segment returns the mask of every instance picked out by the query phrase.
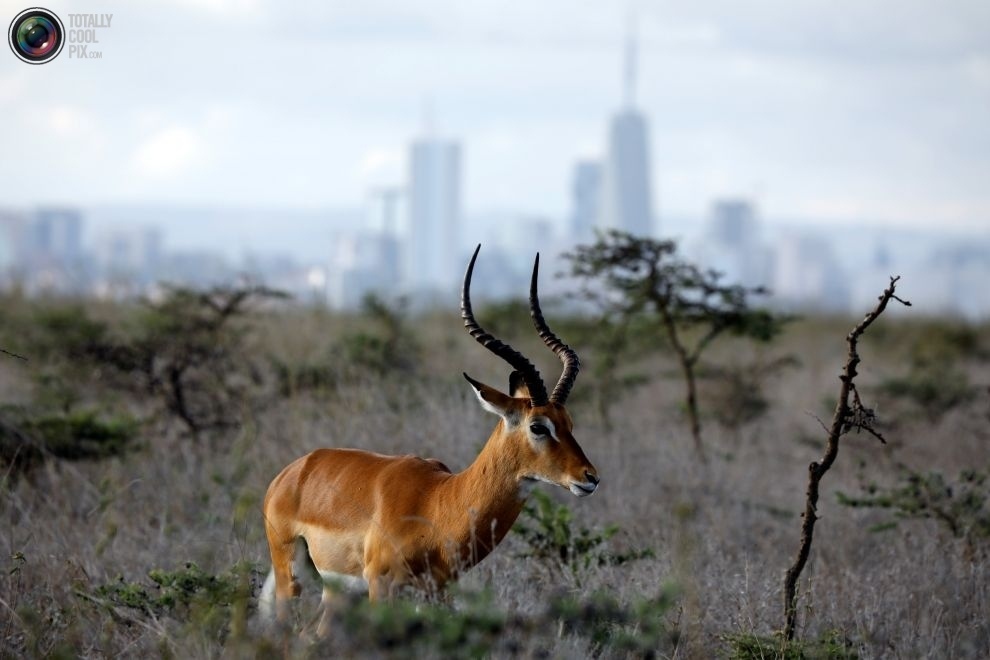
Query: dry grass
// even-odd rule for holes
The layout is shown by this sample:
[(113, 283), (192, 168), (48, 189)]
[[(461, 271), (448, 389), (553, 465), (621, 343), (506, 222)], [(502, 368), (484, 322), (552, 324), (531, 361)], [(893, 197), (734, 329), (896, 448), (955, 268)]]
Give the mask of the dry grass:
[[(201, 617), (145, 612), (99, 602), (95, 589), (118, 578), (146, 583), (149, 570), (181, 568), (188, 560), (217, 575), (243, 561), (268, 570), (260, 502), (270, 479), (289, 461), (318, 446), (348, 446), (440, 457), (455, 471), (470, 462), (494, 425), (460, 378), (460, 371), (502, 387), (508, 371), (460, 332), (454, 314), (423, 320), (421, 367), (412, 372), (348, 378), (337, 387), (270, 397), (265, 407), (246, 412), (243, 426), (191, 440), (165, 418), (145, 424), (140, 451), (95, 463), (49, 462), (25, 478), (11, 479), (0, 501), (0, 543), (6, 563), (0, 581), (0, 656), (74, 655), (96, 657), (163, 655), (198, 657), (289, 652), (305, 656), (324, 652), (297, 641), (281, 649), (252, 624), (246, 631), (215, 627)], [(490, 590), (496, 608), (528, 618), (541, 612), (549, 594), (562, 589), (581, 598), (604, 590), (624, 602), (656, 596), (664, 584), (677, 584), (677, 603), (662, 616), (669, 635), (656, 649), (661, 656), (710, 657), (729, 653), (726, 635), (769, 635), (783, 626), (782, 581), (797, 546), (807, 464), (821, 455), (824, 433), (813, 415), (827, 416), (826, 401), (835, 396), (849, 320), (807, 321), (793, 325), (771, 349), (724, 345), (710, 359), (727, 364), (793, 352), (801, 362), (765, 382), (769, 412), (737, 429), (723, 429), (708, 418), (704, 432), (712, 459), (705, 465), (696, 460), (687, 428), (676, 409), (682, 393), (678, 381), (657, 378), (615, 403), (613, 426), (607, 433), (578, 397), (572, 405), (578, 439), (603, 476), (597, 495), (579, 502), (562, 491), (552, 496), (573, 509), (577, 524), (590, 527), (621, 526), (615, 545), (654, 549), (655, 558), (570, 572), (519, 555), (526, 548), (514, 536), (461, 582), (466, 591)], [(864, 481), (893, 484), (901, 464), (954, 476), (960, 469), (990, 467), (988, 362), (970, 355), (962, 361), (973, 383), (984, 384), (977, 397), (934, 421), (916, 416), (893, 402), (878, 411), (896, 418), (885, 447), (866, 434), (845, 436), (835, 468), (824, 479), (816, 540), (800, 586), (798, 638), (813, 639), (836, 629), (862, 657), (990, 657), (990, 576), (986, 551), (967, 557), (962, 544), (934, 521), (913, 520), (881, 533), (869, 529), (890, 515), (838, 506), (835, 491), (857, 492)], [(288, 362), (335, 361), (334, 342), (354, 322), (314, 312), (287, 311), (266, 316), (253, 346)], [(882, 320), (883, 336), (866, 339), (860, 386), (867, 398), (882, 379), (902, 373), (914, 326), (896, 318)], [(611, 656), (622, 652), (594, 646), (582, 635), (551, 627), (516, 646), (496, 648), (496, 655)], [(6, 402), (27, 400), (38, 363), (0, 359), (0, 393)], [(537, 358), (543, 374), (557, 374), (553, 361), (526, 339), (520, 348)], [(645, 364), (652, 373), (668, 373), (671, 367), (661, 357)], [(315, 612), (318, 590), (313, 586), (301, 608)], [(579, 377), (576, 392), (590, 385)]]

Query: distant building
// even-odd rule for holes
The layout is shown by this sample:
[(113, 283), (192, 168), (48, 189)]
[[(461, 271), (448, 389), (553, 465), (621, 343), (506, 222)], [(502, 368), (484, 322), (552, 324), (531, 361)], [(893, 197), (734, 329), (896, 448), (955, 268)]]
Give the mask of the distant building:
[(28, 231), (30, 226), (28, 214), (20, 210), (6, 209), (0, 209), (0, 275), (5, 278), (19, 267), (25, 265), (25, 258), (28, 245)]
[(459, 143), (426, 137), (413, 142), (410, 150), (409, 173), (409, 239), (407, 247), (406, 271), (407, 281), (413, 290), (445, 291), (456, 286), (461, 256), (458, 250), (458, 227), (461, 220), (461, 149)]
[(742, 199), (725, 199), (716, 201), (713, 205), (708, 234), (713, 240), (726, 245), (743, 245), (753, 241), (757, 233), (757, 223), (753, 206), (749, 201)]
[(130, 288), (141, 291), (155, 283), (160, 278), (163, 260), (162, 235), (161, 230), (156, 226), (134, 227), (121, 226), (103, 231), (95, 241), (94, 252), (96, 260), (103, 278), (114, 283), (114, 290), (127, 289), (120, 283), (127, 282)]
[(223, 255), (218, 251), (207, 249), (171, 251), (164, 255), (161, 267), (161, 278), (163, 282), (195, 288), (206, 288), (229, 284), (235, 280), (237, 273), (232, 269)]
[(571, 241), (575, 243), (586, 243), (594, 237), (594, 228), (598, 224), (602, 209), (603, 179), (603, 167), (601, 162), (589, 160), (578, 161), (574, 168), (571, 187), (572, 199), (572, 205), (570, 223)]
[(81, 210), (73, 208), (40, 208), (22, 215), (26, 222), (12, 219), (6, 223), (14, 252), (7, 273), (7, 283), (22, 286), (24, 291), (31, 295), (75, 295), (84, 293), (89, 289), (91, 274), (89, 264), (82, 246), (83, 218)]
[[(527, 291), (535, 255), (538, 251), (543, 254), (544, 269), (548, 260), (555, 251), (556, 244), (553, 221), (549, 217), (532, 214), (514, 214), (500, 225), (492, 243), (505, 252), (508, 270), (499, 277), (505, 278), (512, 288), (508, 291), (508, 295), (521, 296)], [(485, 291), (485, 287), (492, 283), (479, 286), (479, 291)], [(487, 249), (482, 254), (487, 259)], [(550, 280), (548, 275), (544, 280)]]
[(824, 238), (802, 232), (788, 234), (780, 237), (776, 245), (776, 257), (772, 290), (774, 302), (785, 308), (844, 312), (849, 309), (850, 293), (845, 283), (845, 278), (834, 256), (831, 243)]
[(330, 259), (331, 267), (327, 275), (327, 300), (333, 308), (352, 309), (358, 307), (367, 294), (374, 293), (385, 298), (392, 298), (397, 290), (394, 270), (392, 265), (394, 258), (394, 239), (389, 235), (363, 232), (347, 232), (336, 236)]
[(744, 199), (725, 199), (714, 202), (712, 212), (696, 251), (700, 262), (707, 267), (714, 268), (724, 274), (726, 282), (751, 287), (770, 286), (772, 277), (772, 255), (761, 239), (759, 224), (753, 204)]
[(51, 262), (59, 262), (63, 264), (76, 264), (82, 259), (82, 229), (83, 225), (82, 214), (78, 209), (56, 208), (42, 208), (35, 211), (31, 229), (30, 249), (36, 259)]
[(627, 41), (625, 56), (625, 107), (612, 118), (609, 131), (600, 222), (601, 228), (622, 230), (633, 234), (646, 236), (654, 234), (648, 126), (646, 118), (634, 108), (636, 49), (635, 41), (630, 37)]
[(379, 267), (386, 290), (391, 291), (402, 288), (402, 280), (406, 271), (403, 260), (407, 255), (403, 255), (399, 229), (401, 222), (400, 209), (404, 203), (405, 191), (397, 187), (383, 187), (372, 192), (372, 215), (377, 217), (377, 222), (368, 223), (380, 227), (378, 252), (380, 261)]
[(912, 298), (915, 303), (925, 298), (925, 293), (935, 293), (931, 300), (924, 303), (926, 308), (935, 311), (958, 315), (974, 320), (985, 320), (990, 318), (990, 289), (987, 285), (990, 280), (990, 242), (973, 240), (968, 242), (955, 242), (937, 248), (926, 265), (925, 272), (933, 274), (925, 279), (929, 282), (918, 287), (919, 295)]

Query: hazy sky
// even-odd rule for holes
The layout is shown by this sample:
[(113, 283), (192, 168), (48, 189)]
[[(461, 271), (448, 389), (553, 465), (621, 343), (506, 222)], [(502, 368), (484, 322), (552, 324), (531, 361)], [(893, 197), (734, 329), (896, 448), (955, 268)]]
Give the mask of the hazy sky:
[[(101, 60), (72, 60), (66, 51), (46, 66), (24, 65), (5, 48), (0, 54), (0, 205), (156, 203), (313, 207), (361, 205), (371, 186), (402, 181), (407, 143), (423, 129), (425, 99), (431, 99), (437, 131), (464, 142), (467, 211), (508, 208), (563, 217), (569, 206), (569, 179), (575, 158), (602, 154), (608, 116), (620, 105), (622, 38), (630, 12), (640, 38), (638, 105), (651, 121), (656, 205), (662, 216), (704, 213), (717, 195), (754, 195), (765, 216), (853, 220), (990, 232), (990, 1), (884, 1), (651, 2), (628, 6), (612, 2), (465, 0), (292, 3), (269, 0), (204, 0), (120, 2), (46, 1), (43, 5), (63, 16), (78, 12), (113, 12), (112, 28), (99, 31)], [(0, 0), (3, 25), (32, 2)]]

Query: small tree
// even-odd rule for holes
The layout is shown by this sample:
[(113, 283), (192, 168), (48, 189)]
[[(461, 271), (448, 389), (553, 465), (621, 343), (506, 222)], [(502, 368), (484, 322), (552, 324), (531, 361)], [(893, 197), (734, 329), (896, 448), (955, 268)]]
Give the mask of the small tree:
[(161, 403), (166, 411), (180, 420), (194, 436), (207, 429), (224, 427), (237, 423), (240, 409), (251, 409), (254, 402), (247, 401), (250, 389), (261, 381), (260, 371), (246, 345), (244, 320), (250, 317), (250, 304), (257, 300), (287, 298), (285, 293), (259, 286), (218, 287), (205, 291), (176, 287), (167, 289), (164, 298), (158, 302), (145, 301), (130, 331), (115, 337), (103, 331), (83, 342), (79, 350), (80, 356), (108, 368), (112, 376), (110, 385), (131, 390), (141, 390)]
[(633, 320), (645, 316), (663, 335), (675, 354), (685, 383), (685, 405), (696, 450), (704, 458), (696, 383), (698, 363), (703, 352), (724, 332), (766, 342), (778, 333), (784, 320), (764, 310), (752, 309), (749, 302), (752, 296), (766, 293), (765, 289), (723, 284), (717, 271), (701, 268), (678, 257), (675, 242), (641, 237), (614, 230), (599, 236), (594, 244), (580, 246), (565, 256), (571, 262), (571, 274), (586, 281), (582, 293), (600, 304), (627, 325)]

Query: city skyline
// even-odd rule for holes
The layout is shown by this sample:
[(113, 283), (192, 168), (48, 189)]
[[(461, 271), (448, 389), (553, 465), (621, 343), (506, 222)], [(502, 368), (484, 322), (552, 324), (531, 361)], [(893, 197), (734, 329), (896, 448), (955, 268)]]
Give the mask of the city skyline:
[[(248, 280), (290, 292), (298, 303), (326, 304), (342, 310), (359, 307), (366, 293), (373, 292), (388, 299), (407, 296), (417, 309), (456, 306), (456, 285), (423, 288), (403, 274), (399, 266), (415, 252), (407, 232), (395, 231), (394, 219), (384, 218), (378, 229), (365, 229), (361, 214), (299, 216), (287, 211), (256, 217), (256, 221), (293, 230), (315, 220), (322, 232), (311, 237), (318, 249), (316, 258), (271, 248), (224, 254), (217, 245), (176, 246), (167, 227), (153, 223), (156, 216), (204, 227), (237, 221), (237, 216), (179, 209), (130, 209), (133, 224), (110, 227), (91, 226), (84, 209), (58, 208), (18, 209), (0, 208), (0, 289), (19, 291), (27, 295), (68, 295), (120, 299), (159, 295), (163, 285), (174, 284), (201, 288)], [(903, 276), (903, 289), (914, 303), (914, 315), (948, 314), (973, 320), (990, 319), (990, 239), (954, 238), (940, 232), (858, 227), (853, 235), (832, 229), (767, 224), (751, 199), (714, 199), (706, 217), (676, 225), (685, 232), (677, 247), (682, 258), (722, 272), (726, 282), (770, 288), (766, 303), (777, 308), (814, 313), (857, 313), (874, 301), (876, 284), (895, 274)], [(578, 238), (570, 232), (556, 232), (547, 218), (518, 213), (497, 218), (484, 239), (486, 284), (479, 287), (479, 301), (517, 297), (528, 281), (534, 247), (542, 253), (546, 270), (559, 275), (566, 268), (560, 254)], [(572, 290), (576, 283), (554, 276), (543, 287), (551, 301)], [(394, 211), (395, 189), (375, 193), (385, 216)], [(474, 247), (463, 240), (455, 254), (463, 263)]]
[[(413, 3), (402, 8), (299, 5), (299, 28), (276, 49), (271, 28), (280, 15), (274, 2), (187, 1), (176, 3), (101, 2), (95, 10), (115, 12), (114, 27), (100, 34), (104, 59), (87, 63), (62, 58), (35, 68), (10, 57), (0, 60), (0, 139), (18, 156), (0, 162), (0, 203), (9, 206), (146, 204), (296, 208), (336, 208), (356, 205), (369, 188), (397, 183), (424, 94), (434, 98), (438, 125), (468, 146), (464, 176), (465, 212), (472, 215), (499, 208), (517, 208), (561, 222), (569, 212), (572, 163), (606, 153), (602, 119), (620, 105), (623, 8), (590, 7), (575, 13), (560, 3), (463, 7), (447, 2)], [(958, 232), (985, 232), (990, 216), (990, 154), (985, 109), (990, 106), (990, 46), (984, 30), (990, 8), (976, 1), (905, 7), (893, 2), (806, 7), (766, 1), (745, 9), (719, 1), (683, 7), (634, 7), (643, 63), (638, 103), (651, 126), (657, 216), (703, 216), (711, 199), (730, 196), (754, 198), (766, 216), (922, 228), (934, 224)], [(221, 19), (227, 26), (224, 50), (207, 53), (190, 45), (205, 43)], [(23, 8), (10, 0), (0, 0), (0, 11), (9, 14)]]

